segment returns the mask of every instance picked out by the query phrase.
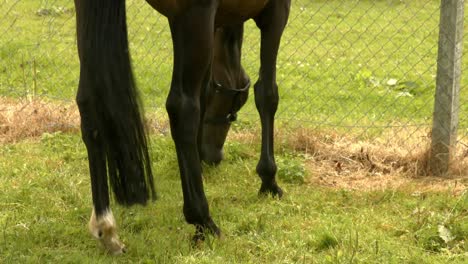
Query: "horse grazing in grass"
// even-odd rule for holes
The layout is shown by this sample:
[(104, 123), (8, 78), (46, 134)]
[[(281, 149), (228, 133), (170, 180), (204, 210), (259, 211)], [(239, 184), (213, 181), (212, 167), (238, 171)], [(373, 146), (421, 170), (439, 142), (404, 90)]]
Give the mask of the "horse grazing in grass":
[[(203, 240), (206, 232), (220, 236), (220, 230), (210, 216), (207, 200), (203, 189), (201, 160), (216, 165), (223, 159), (222, 150), (231, 123), (247, 98), (250, 81), (241, 64), (241, 50), (243, 35), (243, 22), (253, 18), (261, 32), (260, 70), (259, 79), (254, 86), (256, 106), (260, 114), (262, 130), (262, 146), (257, 171), (262, 181), (260, 193), (281, 197), (282, 192), (275, 179), (276, 167), (273, 150), (274, 117), (279, 100), (276, 79), (276, 61), (281, 37), (289, 16), (290, 0), (146, 0), (149, 4), (167, 18), (170, 26), (173, 44), (174, 56), (172, 81), (166, 105), (170, 120), (171, 133), (175, 143), (184, 199), (183, 211), (186, 221), (196, 227), (194, 240)], [(88, 152), (93, 204), (93, 209), (89, 225), (90, 231), (105, 247), (110, 253), (117, 254), (124, 252), (125, 248), (117, 236), (116, 223), (109, 206), (109, 181), (117, 202), (124, 205), (143, 204), (156, 197), (148, 149), (148, 141), (129, 57), (125, 4), (125, 0), (76, 0), (78, 50), (80, 61), (80, 77), (76, 101), (80, 111), (82, 137)]]

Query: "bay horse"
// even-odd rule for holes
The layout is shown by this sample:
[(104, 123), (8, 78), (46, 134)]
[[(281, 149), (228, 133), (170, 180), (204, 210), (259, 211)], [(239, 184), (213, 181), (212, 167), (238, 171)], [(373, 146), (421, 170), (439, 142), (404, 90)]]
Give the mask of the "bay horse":
[[(255, 101), (261, 120), (262, 133), (261, 156), (256, 170), (262, 181), (259, 193), (282, 197), (282, 191), (275, 180), (276, 168), (273, 150), (274, 117), (279, 99), (276, 78), (276, 62), (281, 37), (289, 16), (290, 0), (146, 0), (150, 5), (168, 19), (172, 38), (174, 55), (172, 80), (166, 106), (170, 121), (171, 133), (176, 149), (184, 199), (183, 212), (187, 222), (195, 226), (195, 240), (203, 240), (206, 232), (220, 236), (220, 230), (211, 217), (203, 187), (201, 161), (217, 165), (223, 158), (222, 149), (231, 123), (247, 98), (250, 81), (241, 64), (241, 52), (244, 22), (252, 18), (261, 31), (260, 67), (259, 78), (254, 87)], [(76, 101), (80, 112), (82, 138), (87, 150), (91, 182), (93, 208), (89, 224), (90, 233), (100, 241), (109, 253), (118, 254), (125, 251), (125, 247), (119, 239), (109, 202), (109, 182), (117, 203), (129, 206), (135, 204), (145, 204), (156, 197), (150, 160), (148, 152), (148, 140), (144, 125), (141, 105), (135, 84), (130, 61), (126, 19), (125, 0), (75, 0), (77, 24), (77, 41), (80, 64), (80, 75)]]

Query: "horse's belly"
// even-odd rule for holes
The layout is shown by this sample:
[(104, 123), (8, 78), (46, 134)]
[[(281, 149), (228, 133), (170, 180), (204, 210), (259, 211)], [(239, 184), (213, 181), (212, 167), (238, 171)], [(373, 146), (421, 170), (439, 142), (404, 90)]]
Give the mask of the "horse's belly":
[[(244, 21), (258, 15), (265, 7), (269, 0), (220, 0), (216, 17), (217, 24), (221, 24), (232, 23), (236, 21)], [(175, 16), (190, 6), (190, 0), (146, 0), (150, 5), (160, 13), (169, 18)]]
[(265, 7), (269, 0), (220, 0), (220, 1), (216, 18), (216, 23), (219, 25), (234, 23), (242, 22), (248, 19), (256, 17)]
[(185, 0), (147, 0), (145, 1), (149, 4), (156, 10), (163, 15), (167, 17), (172, 17), (179, 13), (180, 12), (182, 8), (188, 2)]
[(254, 17), (261, 12), (269, 1), (270, 0), (220, 0), (218, 11), (221, 12), (239, 16), (251, 18)]

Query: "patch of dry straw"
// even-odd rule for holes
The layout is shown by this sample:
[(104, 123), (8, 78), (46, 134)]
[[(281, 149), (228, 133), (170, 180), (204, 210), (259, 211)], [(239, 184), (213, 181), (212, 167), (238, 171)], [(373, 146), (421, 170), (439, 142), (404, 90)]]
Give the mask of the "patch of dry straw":
[[(429, 131), (418, 130), (418, 132), (405, 135), (403, 131), (389, 131), (379, 137), (365, 140), (357, 140), (355, 136), (335, 133), (329, 131), (323, 132), (304, 128), (292, 129), (276, 129), (276, 148), (285, 147), (304, 154), (306, 161), (305, 165), (309, 175), (308, 180), (309, 184), (317, 184), (338, 188), (362, 190), (371, 190), (395, 188), (412, 188), (417, 192), (444, 190), (450, 189), (455, 194), (460, 194), (466, 191), (468, 184), (468, 148), (466, 142), (459, 143), (449, 173), (443, 177), (433, 177), (428, 169), (428, 158), (430, 138)], [(17, 100), (0, 97), (0, 143), (12, 143), (28, 138), (38, 138), (44, 133), (52, 133), (57, 131), (68, 132), (79, 132), (79, 115), (75, 102), (60, 102), (44, 100)], [(160, 112), (147, 114), (147, 125), (151, 133), (166, 135), (170, 132), (166, 113)], [(255, 129), (247, 130), (231, 131), (229, 139), (251, 144), (260, 143), (260, 131)]]
[(27, 138), (33, 138), (38, 137), (45, 133), (52, 133), (58, 131), (67, 132), (78, 131), (79, 127), (79, 114), (75, 103), (69, 102), (60, 102), (41, 99), (30, 100), (24, 99), (22, 100), (0, 97), (0, 143), (12, 143)]
[[(397, 131), (390, 131), (376, 138), (357, 140), (355, 136), (339, 134), (328, 131), (324, 132), (302, 128), (297, 129), (277, 129), (276, 138), (277, 146), (286, 146), (290, 149), (303, 154), (306, 158), (305, 166), (308, 172), (308, 183), (329, 186), (333, 188), (363, 190), (405, 189), (417, 193), (423, 193), (427, 191), (435, 191), (450, 190), (455, 195), (460, 195), (466, 191), (468, 184), (468, 145), (462, 142), (458, 146), (449, 172), (441, 177), (434, 177), (429, 169), (429, 152), (430, 136), (429, 131), (419, 131), (406, 134), (401, 129)], [(253, 131), (233, 133), (229, 136), (234, 140), (240, 140), (250, 142), (260, 142), (260, 131)]]

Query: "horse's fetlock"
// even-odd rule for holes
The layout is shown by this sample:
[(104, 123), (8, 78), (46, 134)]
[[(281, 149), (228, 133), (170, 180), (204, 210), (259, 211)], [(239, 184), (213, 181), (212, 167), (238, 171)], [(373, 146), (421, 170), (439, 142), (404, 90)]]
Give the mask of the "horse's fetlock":
[(258, 174), (262, 179), (262, 180), (273, 179), (277, 171), (277, 167), (274, 161), (272, 160), (260, 160), (260, 161), (257, 166), (256, 170)]
[(195, 225), (205, 225), (210, 219), (210, 218), (207, 205), (200, 204), (198, 205), (189, 205), (191, 206), (184, 205), (184, 209), (183, 210), (185, 218), (187, 222), (187, 223)]

